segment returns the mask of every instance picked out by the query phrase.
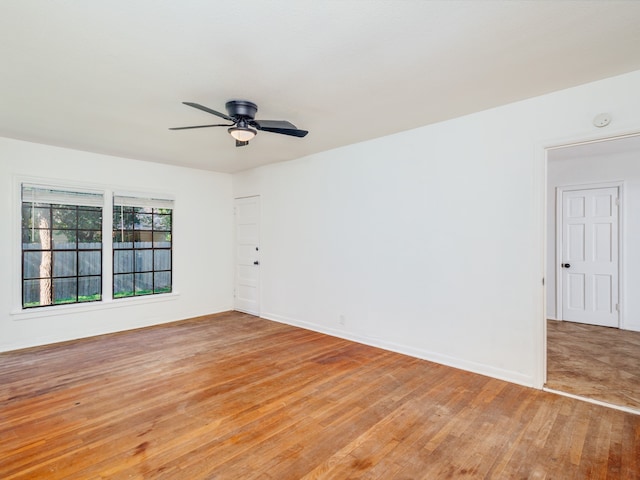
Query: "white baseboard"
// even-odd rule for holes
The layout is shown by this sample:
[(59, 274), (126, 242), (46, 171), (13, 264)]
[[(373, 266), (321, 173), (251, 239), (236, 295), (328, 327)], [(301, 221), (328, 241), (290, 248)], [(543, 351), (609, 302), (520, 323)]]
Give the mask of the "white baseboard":
[(543, 390), (547, 392), (571, 398), (598, 405), (622, 411), (627, 413), (631, 413), (636, 415), (640, 415), (640, 410), (629, 407), (613, 404), (595, 399), (590, 398), (577, 395), (545, 387)]
[(342, 330), (329, 328), (315, 324), (285, 317), (276, 314), (262, 313), (260, 317), (273, 321), (310, 330), (367, 345), (452, 367), (506, 381), (528, 387), (534, 388), (534, 378), (518, 372), (498, 368), (488, 365), (457, 358), (409, 346), (386, 341), (382, 339), (359, 335)]

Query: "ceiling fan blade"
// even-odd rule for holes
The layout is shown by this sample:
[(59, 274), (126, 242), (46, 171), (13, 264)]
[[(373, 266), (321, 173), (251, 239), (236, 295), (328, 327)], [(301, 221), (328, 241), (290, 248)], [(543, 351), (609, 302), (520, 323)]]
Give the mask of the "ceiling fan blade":
[(245, 146), (249, 144), (249, 141), (242, 141), (236, 140), (236, 147), (240, 147)]
[(227, 115), (209, 108), (199, 104), (191, 102), (181, 102), (184, 104), (198, 109), (217, 116), (230, 121), (235, 121), (233, 118)]
[(258, 128), (272, 128), (293, 129), (298, 128), (293, 124), (287, 121), (279, 120), (253, 120), (253, 124)]
[(309, 132), (305, 130), (300, 130), (294, 125), (288, 121), (274, 120), (256, 120), (250, 123), (259, 130), (269, 132), (298, 137), (305, 137)]
[(172, 127), (168, 129), (171, 130), (175, 130), (194, 129), (200, 128), (219, 127), (223, 126), (230, 127), (234, 125), (235, 124), (214, 124), (212, 125), (206, 125), (194, 126), (176, 127)]
[(298, 137), (303, 137), (307, 135), (309, 131), (303, 130), (294, 129), (272, 128), (260, 128), (259, 130), (268, 132), (281, 134)]

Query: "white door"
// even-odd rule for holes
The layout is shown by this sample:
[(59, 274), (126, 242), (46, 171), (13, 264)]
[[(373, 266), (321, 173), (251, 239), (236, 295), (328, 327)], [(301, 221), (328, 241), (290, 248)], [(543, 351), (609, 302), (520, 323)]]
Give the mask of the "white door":
[(558, 259), (560, 263), (560, 280), (562, 311), (562, 319), (577, 322), (603, 326), (618, 327), (619, 323), (618, 298), (619, 300), (619, 244), (618, 209), (619, 187), (614, 187), (575, 190), (563, 189), (561, 193), (561, 235)]
[(244, 312), (256, 315), (260, 314), (260, 285), (259, 240), (260, 199), (257, 195), (253, 197), (239, 198), (235, 199), (235, 228), (236, 236), (235, 243), (236, 255), (235, 278), (235, 309)]

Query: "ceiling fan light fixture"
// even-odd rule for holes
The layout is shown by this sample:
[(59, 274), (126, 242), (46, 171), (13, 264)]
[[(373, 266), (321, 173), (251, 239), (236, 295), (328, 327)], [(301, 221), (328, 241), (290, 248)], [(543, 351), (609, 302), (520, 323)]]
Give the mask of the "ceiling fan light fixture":
[(257, 133), (257, 131), (251, 128), (247, 127), (240, 126), (236, 126), (228, 129), (229, 134), (235, 139), (241, 142), (245, 142), (249, 141), (254, 138)]

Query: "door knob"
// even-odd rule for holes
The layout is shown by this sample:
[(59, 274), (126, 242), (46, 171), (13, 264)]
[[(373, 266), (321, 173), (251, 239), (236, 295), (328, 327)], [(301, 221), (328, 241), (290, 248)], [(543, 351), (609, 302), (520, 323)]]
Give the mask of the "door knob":
[(258, 262), (257, 260), (252, 263), (255, 265), (259, 265), (259, 260)]
[(562, 268), (570, 268), (571, 265), (568, 263), (565, 263), (561, 264)]

